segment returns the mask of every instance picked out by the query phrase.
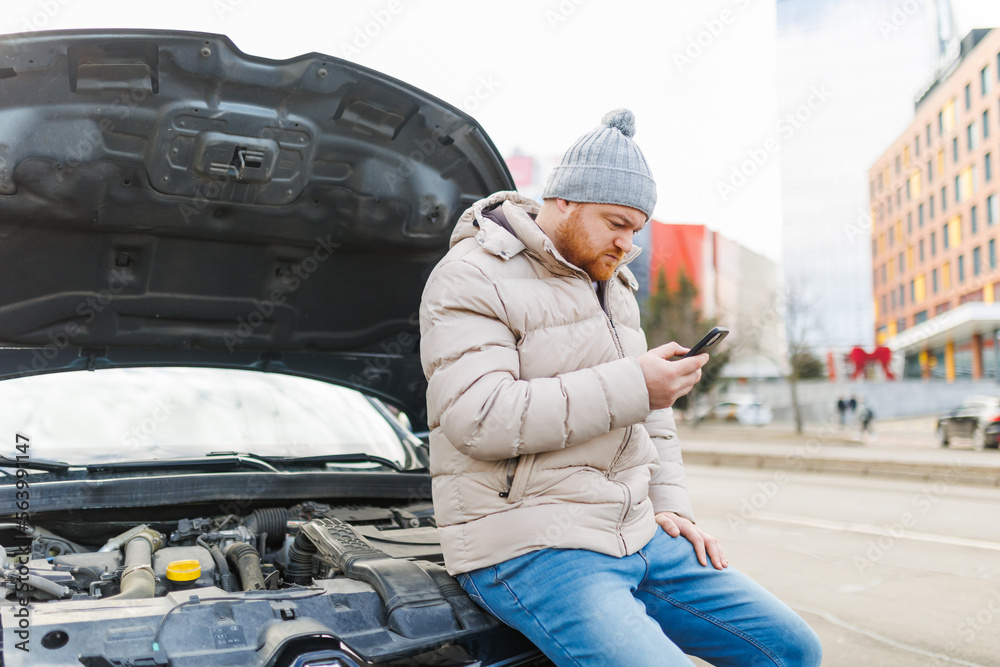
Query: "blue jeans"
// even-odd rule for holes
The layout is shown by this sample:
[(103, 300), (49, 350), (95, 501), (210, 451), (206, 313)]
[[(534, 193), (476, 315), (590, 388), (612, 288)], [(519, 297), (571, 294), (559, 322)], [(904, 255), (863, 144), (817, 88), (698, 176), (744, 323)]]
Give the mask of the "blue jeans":
[(578, 549), (544, 549), (456, 576), (463, 588), (479, 605), (529, 638), (557, 665), (590, 665), (636, 667), (692, 664), (684, 653), (697, 656), (717, 666), (819, 667), (822, 653), (817, 635), (795, 612), (746, 576), (730, 567), (722, 571), (699, 565), (690, 542), (658, 530), (652, 541), (636, 553), (623, 559)]

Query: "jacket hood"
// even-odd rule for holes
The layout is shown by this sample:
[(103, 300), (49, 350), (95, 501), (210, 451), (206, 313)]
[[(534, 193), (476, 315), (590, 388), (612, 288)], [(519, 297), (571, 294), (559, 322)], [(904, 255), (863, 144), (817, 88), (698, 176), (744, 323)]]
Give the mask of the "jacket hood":
[[(495, 193), (473, 204), (461, 216), (451, 236), (450, 245), (454, 246), (465, 238), (475, 237), (480, 246), (488, 252), (507, 260), (523, 251), (529, 251), (550, 270), (557, 275), (569, 275), (583, 272), (562, 257), (550, 239), (535, 222), (534, 218), (540, 211), (541, 207), (536, 201), (512, 191)], [(642, 248), (634, 245), (632, 250), (623, 258), (615, 274), (634, 291), (638, 290), (638, 282), (626, 266), (642, 253)], [(502, 211), (511, 229), (506, 229), (483, 212), (498, 206), (502, 207)]]
[(417, 352), (419, 299), (426, 276), (445, 252), (459, 213), (487, 193), (514, 188), (505, 164), (483, 129), (465, 113), (399, 80), (320, 53), (279, 61), (244, 55), (225, 37), (200, 33), (144, 31), (62, 31), (0, 37), (0, 349), (0, 377), (78, 368), (175, 363), (265, 369), (314, 376), (368, 390), (405, 408), (421, 422), (424, 384)]

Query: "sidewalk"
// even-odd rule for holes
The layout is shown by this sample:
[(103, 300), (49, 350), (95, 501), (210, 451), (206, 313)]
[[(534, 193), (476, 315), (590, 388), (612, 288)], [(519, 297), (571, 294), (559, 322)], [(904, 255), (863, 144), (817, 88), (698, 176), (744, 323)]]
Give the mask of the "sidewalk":
[(678, 426), (685, 462), (691, 464), (737, 466), (784, 470), (844, 473), (995, 486), (1000, 486), (1000, 450), (973, 451), (970, 443), (957, 440), (948, 448), (939, 447), (934, 434), (935, 417), (877, 421), (875, 439), (867, 443), (859, 442), (857, 428), (841, 428), (836, 424), (805, 424), (801, 435), (796, 433), (793, 424), (779, 423), (758, 427), (721, 423), (701, 423), (697, 428), (681, 422)]

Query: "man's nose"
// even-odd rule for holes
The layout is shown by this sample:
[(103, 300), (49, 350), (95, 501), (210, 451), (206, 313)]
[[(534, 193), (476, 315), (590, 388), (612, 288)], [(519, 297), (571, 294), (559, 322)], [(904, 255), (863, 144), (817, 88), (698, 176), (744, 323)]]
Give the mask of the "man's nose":
[(622, 250), (626, 254), (631, 251), (633, 244), (633, 240), (631, 230), (625, 234), (620, 234), (616, 236), (615, 245)]

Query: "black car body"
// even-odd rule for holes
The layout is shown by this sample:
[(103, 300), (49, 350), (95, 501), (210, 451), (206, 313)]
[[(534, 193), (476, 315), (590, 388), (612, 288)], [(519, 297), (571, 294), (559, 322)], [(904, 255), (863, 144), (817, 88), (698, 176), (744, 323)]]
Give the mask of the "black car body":
[[(423, 282), (444, 251), (461, 210), (481, 196), (514, 187), (499, 153), (477, 122), (452, 106), (401, 82), (342, 60), (315, 54), (280, 62), (244, 55), (225, 37), (197, 33), (71, 31), (0, 37), (0, 386), (31, 382), (29, 394), (10, 389), (0, 433), (0, 542), (7, 550), (0, 614), (4, 665), (548, 665), (532, 644), (478, 608), (444, 570), (431, 507), (425, 448), (390, 412), (403, 412), (417, 431), (426, 429), (417, 314)], [(380, 432), (381, 450), (357, 434), (334, 447), (302, 424), (355, 421), (355, 433)], [(350, 391), (342, 408), (320, 399), (320, 383)], [(295, 397), (278, 376), (315, 384)], [(130, 428), (121, 418), (137, 405), (150, 412)], [(250, 377), (266, 379), (267, 390), (257, 394)], [(213, 401), (237, 411), (212, 413)]]
[(957, 437), (970, 439), (974, 449), (997, 448), (1000, 441), (1000, 397), (988, 396), (968, 396), (961, 405), (938, 418), (936, 429), (937, 436), (941, 446), (948, 446)]

